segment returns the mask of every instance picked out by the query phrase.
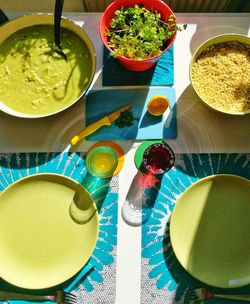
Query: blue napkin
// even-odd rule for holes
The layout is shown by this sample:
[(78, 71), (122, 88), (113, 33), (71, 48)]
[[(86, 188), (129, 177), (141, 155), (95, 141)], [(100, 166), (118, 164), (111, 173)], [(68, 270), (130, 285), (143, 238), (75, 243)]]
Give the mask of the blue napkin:
[[(146, 88), (101, 90), (91, 90), (86, 97), (86, 126), (97, 121), (103, 117), (128, 104), (132, 105), (130, 111), (132, 112), (134, 120), (132, 125), (120, 128), (113, 123), (111, 126), (104, 126), (91, 135), (86, 138), (88, 140), (98, 141), (99, 140), (140, 140), (153, 139), (176, 138), (177, 134), (176, 109), (175, 89), (166, 87), (157, 88), (151, 87)], [(153, 95), (163, 95), (169, 99), (172, 110), (171, 114), (167, 118), (163, 115), (158, 117), (150, 115), (147, 111), (147, 104)]]
[(174, 81), (174, 49), (173, 44), (158, 60), (155, 66), (146, 71), (140, 72), (135, 72), (127, 70), (120, 65), (117, 60), (111, 56), (108, 50), (104, 47), (103, 57), (103, 61), (102, 82), (103, 86), (113, 86), (136, 85), (149, 85), (154, 86), (169, 85), (173, 85)]

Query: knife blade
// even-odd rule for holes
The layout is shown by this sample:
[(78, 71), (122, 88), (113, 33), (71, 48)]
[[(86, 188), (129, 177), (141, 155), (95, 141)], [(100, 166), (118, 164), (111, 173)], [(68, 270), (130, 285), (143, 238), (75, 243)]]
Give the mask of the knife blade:
[(114, 120), (116, 120), (121, 114), (123, 112), (130, 109), (131, 108), (131, 104), (127, 104), (129, 105), (124, 106), (99, 120), (91, 124), (86, 127), (78, 134), (71, 139), (71, 144), (72, 146), (77, 144), (79, 141), (80, 140), (95, 132), (103, 126), (110, 126)]

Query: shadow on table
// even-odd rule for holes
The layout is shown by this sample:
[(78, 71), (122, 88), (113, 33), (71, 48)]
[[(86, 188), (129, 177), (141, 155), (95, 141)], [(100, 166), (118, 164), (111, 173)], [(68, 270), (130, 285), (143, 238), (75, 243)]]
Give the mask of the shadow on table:
[(122, 208), (122, 216), (125, 222), (132, 226), (138, 226), (144, 224), (150, 217), (161, 185), (162, 175), (155, 175), (151, 173), (146, 171), (142, 164), (140, 168), (134, 177), (126, 196), (126, 198)]
[(214, 109), (205, 104), (198, 96), (195, 91), (191, 83), (190, 83), (181, 94), (176, 103), (178, 104), (178, 110), (179, 122), (187, 116), (191, 116), (194, 112), (196, 116), (194, 119), (199, 121), (199, 117), (197, 117), (197, 112), (201, 117), (208, 117), (209, 125), (206, 125), (207, 129), (210, 125), (212, 126), (213, 121), (221, 122), (221, 121), (225, 122), (229, 122), (234, 127), (237, 122), (244, 121), (249, 121), (249, 115), (235, 115), (225, 114)]
[[(165, 227), (163, 238), (163, 251), (165, 264), (167, 269), (177, 284), (177, 289), (175, 294), (176, 298), (180, 298), (184, 294), (186, 293), (187, 289), (205, 288), (206, 289), (213, 293), (230, 294), (249, 294), (250, 290), (250, 285), (244, 287), (238, 288), (229, 289), (225, 288), (217, 288), (203, 283), (196, 279), (187, 272), (182, 266), (178, 260), (174, 252), (171, 244), (169, 226), (170, 228), (170, 219)], [(216, 299), (212, 299), (205, 302), (209, 303), (225, 303), (225, 300)], [(227, 300), (226, 303), (234, 304), (236, 302), (232, 300)], [(237, 301), (237, 303), (246, 303), (241, 301)]]
[(186, 87), (177, 101), (178, 115), (178, 138), (182, 145), (186, 151), (195, 149), (195, 151), (207, 152), (218, 151), (224, 152), (228, 151), (235, 152), (240, 151), (246, 151), (243, 146), (249, 144), (249, 136), (247, 130), (249, 129), (250, 119), (250, 115), (234, 115), (224, 114), (209, 107), (203, 102), (199, 98), (195, 92), (191, 84)]

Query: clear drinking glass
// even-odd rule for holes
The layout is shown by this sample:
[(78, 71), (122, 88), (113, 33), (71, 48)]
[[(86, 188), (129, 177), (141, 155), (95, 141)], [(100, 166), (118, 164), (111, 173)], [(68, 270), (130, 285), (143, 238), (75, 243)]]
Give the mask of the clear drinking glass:
[(175, 160), (175, 156), (173, 151), (170, 147), (170, 146), (165, 143), (155, 143), (150, 146), (144, 151), (143, 158), (143, 163), (146, 169), (150, 172), (157, 175), (158, 174), (162, 174), (166, 172), (171, 169), (174, 164)]

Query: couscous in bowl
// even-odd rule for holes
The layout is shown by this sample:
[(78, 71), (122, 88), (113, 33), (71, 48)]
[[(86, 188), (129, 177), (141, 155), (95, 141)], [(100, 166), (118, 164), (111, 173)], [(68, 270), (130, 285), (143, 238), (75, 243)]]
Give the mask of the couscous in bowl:
[(197, 49), (192, 58), (189, 71), (190, 80), (195, 91), (201, 100), (210, 107), (222, 113), (237, 115), (242, 115), (250, 113), (250, 37), (237, 34), (226, 34), (214, 37), (206, 41)]

